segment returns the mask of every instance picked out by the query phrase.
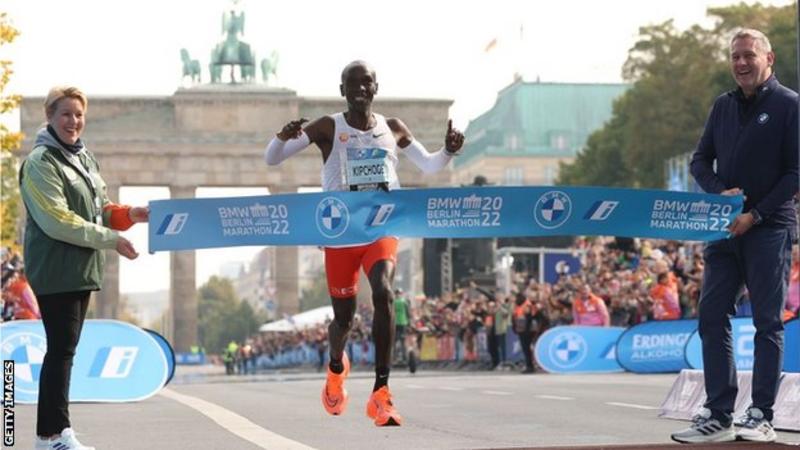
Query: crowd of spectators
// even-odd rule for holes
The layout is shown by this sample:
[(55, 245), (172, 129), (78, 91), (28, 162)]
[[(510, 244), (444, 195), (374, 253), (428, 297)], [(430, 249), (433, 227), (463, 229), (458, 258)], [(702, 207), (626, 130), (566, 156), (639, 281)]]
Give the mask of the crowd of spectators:
[[(580, 270), (562, 274), (555, 283), (540, 283), (537, 274), (522, 272), (513, 273), (511, 289), (506, 293), (494, 286), (479, 286), (473, 282), (437, 297), (413, 296), (409, 298), (411, 318), (410, 329), (415, 335), (450, 336), (458, 341), (459, 360), (477, 360), (478, 335), (485, 333), (493, 368), (506, 359), (504, 342), (508, 333), (516, 334), (525, 350), (548, 328), (571, 324), (626, 327), (650, 320), (670, 320), (696, 317), (703, 275), (702, 244), (655, 240), (596, 238), (576, 238), (572, 252), (581, 260)], [(327, 340), (327, 323), (315, 327), (288, 333), (261, 334), (252, 338), (253, 345), (268, 355), (303, 344), (313, 345), (319, 352), (319, 366), (322, 370)], [(367, 346), (371, 339), (371, 310), (369, 304), (360, 304), (350, 344)], [(800, 303), (798, 249), (795, 245), (791, 275), (792, 280), (785, 319), (796, 317)], [(737, 315), (749, 315), (748, 293), (744, 289), (737, 300)], [(525, 353), (526, 371), (533, 371), (531, 354)]]
[(17, 319), (40, 319), (40, 313), (35, 297), (24, 275), (24, 267), (23, 260), (20, 254), (12, 248), (3, 246), (0, 250), (0, 266), (2, 293), (0, 297), (0, 321), (5, 321)]
[[(533, 371), (532, 358), (527, 351), (538, 336), (551, 327), (574, 324), (625, 327), (652, 320), (669, 320), (696, 317), (703, 275), (702, 244), (672, 241), (621, 239), (597, 237), (593, 238), (576, 238), (572, 251), (581, 262), (579, 271), (561, 274), (555, 283), (540, 283), (537, 273), (513, 272), (510, 288), (507, 293), (495, 286), (481, 286), (473, 282), (437, 297), (418, 295), (407, 296), (409, 308), (409, 333), (413, 336), (453, 337), (457, 343), (457, 359), (464, 361), (478, 360), (478, 335), (485, 334), (493, 368), (506, 360), (506, 335), (513, 332), (522, 343), (527, 371)], [(274, 356), (286, 350), (303, 346), (313, 348), (317, 355), (317, 369), (323, 370), (327, 347), (327, 322), (312, 327), (288, 332), (258, 333), (219, 352), (226, 354), (233, 372), (245, 373), (254, 370), (261, 355)], [(17, 253), (4, 247), (2, 256), (3, 284), (3, 320), (14, 319), (14, 310), (21, 311), (20, 302), (10, 301), (15, 297), (9, 290), (22, 271), (22, 261)], [(351, 356), (355, 347), (359, 347), (361, 356), (367, 354), (371, 340), (372, 310), (368, 302), (359, 304), (348, 346)], [(785, 320), (797, 317), (800, 304), (800, 251), (794, 245), (790, 288), (786, 305)], [(749, 315), (748, 293), (743, 289), (737, 302), (737, 315)]]

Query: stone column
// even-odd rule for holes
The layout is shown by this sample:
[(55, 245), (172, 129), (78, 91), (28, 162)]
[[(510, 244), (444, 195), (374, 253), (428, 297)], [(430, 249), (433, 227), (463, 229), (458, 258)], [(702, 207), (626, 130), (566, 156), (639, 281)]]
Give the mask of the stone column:
[[(170, 253), (171, 284), (170, 303), (171, 308), (173, 345), (177, 352), (187, 352), (192, 345), (198, 344), (198, 311), (197, 296), (195, 284), (195, 250), (175, 251)], [(170, 186), (171, 198), (194, 198), (196, 186), (174, 186)]]
[[(285, 313), (291, 315), (299, 312), (300, 303), (299, 296), (299, 248), (296, 246), (276, 246), (275, 251), (275, 261), (274, 272), (276, 291), (276, 295), (278, 303), (278, 317), (280, 317)], [(270, 186), (270, 194), (284, 194), (297, 193), (298, 186)]]
[[(102, 289), (95, 294), (96, 315), (98, 318), (113, 319), (117, 319), (119, 316), (118, 308), (120, 295), (119, 290), (119, 254), (113, 249), (104, 251), (106, 259), (104, 270), (104, 279)], [(112, 202), (119, 202), (119, 190), (120, 186), (117, 184), (107, 184), (107, 193)]]

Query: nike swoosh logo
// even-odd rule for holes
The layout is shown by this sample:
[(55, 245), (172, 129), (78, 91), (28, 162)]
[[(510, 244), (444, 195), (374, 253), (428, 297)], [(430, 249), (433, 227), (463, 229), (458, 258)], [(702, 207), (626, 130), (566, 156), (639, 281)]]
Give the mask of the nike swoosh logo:
[(324, 396), (325, 403), (329, 406), (334, 407), (340, 403), (340, 399), (335, 398), (331, 398), (329, 394), (326, 385), (325, 389)]
[(334, 407), (338, 405), (339, 404), (339, 400), (337, 399), (330, 399), (328, 396), (327, 392), (326, 391), (325, 399), (325, 403), (330, 407)]
[(383, 133), (377, 134), (373, 134), (372, 137), (374, 138), (378, 138), (386, 134), (385, 132)]

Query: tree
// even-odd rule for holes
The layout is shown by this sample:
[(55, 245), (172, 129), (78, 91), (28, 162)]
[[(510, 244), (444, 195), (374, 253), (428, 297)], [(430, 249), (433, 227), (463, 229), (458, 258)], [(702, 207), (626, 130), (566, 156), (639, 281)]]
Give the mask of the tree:
[(735, 29), (742, 27), (755, 28), (765, 33), (769, 38), (776, 57), (775, 63), (773, 68), (781, 83), (797, 92), (797, 55), (796, 51), (797, 39), (796, 19), (797, 15), (796, 4), (779, 7), (773, 6), (766, 6), (759, 4), (749, 5), (743, 4), (709, 9), (707, 14), (719, 18), (714, 32), (722, 38), (721, 46), (726, 49), (729, 44), (729, 40)]
[(613, 109), (614, 113), (610, 122), (602, 129), (591, 134), (588, 139), (586, 146), (578, 158), (572, 163), (560, 163), (558, 179), (555, 184), (577, 186), (609, 186), (624, 187), (633, 185), (630, 172), (623, 159), (624, 134), (626, 119), (624, 115), (625, 108), (621, 105), (625, 100), (624, 96), (616, 101)]
[(199, 325), (198, 330), (200, 344), (210, 352), (220, 352), (232, 340), (240, 342), (257, 331), (260, 325), (266, 321), (265, 314), (255, 312), (248, 302), (238, 300), (230, 279), (213, 276), (198, 290), (199, 301), (198, 306)]
[(229, 311), (235, 310), (238, 305), (238, 300), (230, 280), (213, 275), (198, 291), (198, 333), (200, 344), (211, 352), (220, 351), (231, 340), (240, 341), (243, 336), (233, 332), (231, 327), (226, 322)]
[(637, 187), (658, 188), (664, 186), (664, 161), (669, 158), (692, 150), (702, 130), (710, 105), (717, 93), (713, 92), (713, 82), (719, 72), (726, 70), (722, 54), (719, 50), (718, 41), (712, 33), (698, 26), (694, 26), (680, 34), (674, 27), (671, 20), (662, 24), (640, 28), (640, 39), (631, 50), (623, 69), (623, 74), (627, 81), (634, 81), (634, 87), (626, 93), (625, 106), (628, 119), (625, 123), (624, 139), (622, 153), (625, 166), (631, 172), (633, 185)]
[(141, 327), (141, 324), (138, 318), (133, 313), (130, 308), (130, 299), (127, 295), (123, 294), (120, 297), (118, 307), (119, 315), (119, 320), (130, 323), (137, 326)]
[(330, 304), (330, 297), (327, 283), (327, 279), (324, 270), (320, 269), (312, 278), (312, 283), (309, 287), (302, 290), (300, 301), (300, 310), (305, 311)]
[[(20, 198), (17, 182), (17, 175), (18, 157), (15, 152), (20, 148), (23, 137), (22, 133), (13, 133), (4, 125), (0, 123), (0, 195), (0, 245), (18, 248), (17, 239), (17, 227)], [(0, 60), (0, 115), (8, 114), (19, 106), (21, 96), (6, 93), (6, 88), (13, 73), (11, 60)], [(0, 12), (0, 46), (11, 43), (20, 34), (11, 24), (6, 13)]]
[(572, 164), (562, 164), (556, 184), (570, 184), (662, 188), (665, 184), (665, 162), (668, 158), (692, 151), (697, 144), (714, 97), (735, 87), (728, 61), (728, 47), (733, 30), (743, 26), (760, 29), (769, 36), (776, 56), (775, 71), (781, 82), (795, 90), (797, 85), (795, 6), (774, 7), (741, 4), (733, 6), (709, 9), (707, 14), (718, 19), (713, 29), (705, 29), (696, 25), (682, 32), (676, 29), (672, 21), (640, 28), (638, 40), (630, 50), (623, 68), (623, 78), (633, 85), (615, 102), (612, 117), (604, 127), (591, 135), (585, 147)]

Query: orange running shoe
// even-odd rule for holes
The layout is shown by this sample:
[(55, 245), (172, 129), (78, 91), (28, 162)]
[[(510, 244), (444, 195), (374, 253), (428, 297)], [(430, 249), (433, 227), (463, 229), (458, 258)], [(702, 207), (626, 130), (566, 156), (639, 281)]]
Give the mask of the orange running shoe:
[(367, 404), (366, 413), (369, 418), (374, 419), (375, 426), (400, 426), (402, 423), (402, 418), (393, 406), (391, 393), (389, 391), (388, 386), (384, 386), (372, 393)]
[(346, 352), (343, 352), (342, 361), (344, 368), (341, 374), (334, 374), (328, 366), (327, 373), (326, 383), (323, 388), (321, 396), (323, 407), (330, 415), (339, 415), (343, 413), (347, 405), (348, 399), (348, 392), (343, 388), (344, 381), (349, 374), (350, 368), (350, 363)]

